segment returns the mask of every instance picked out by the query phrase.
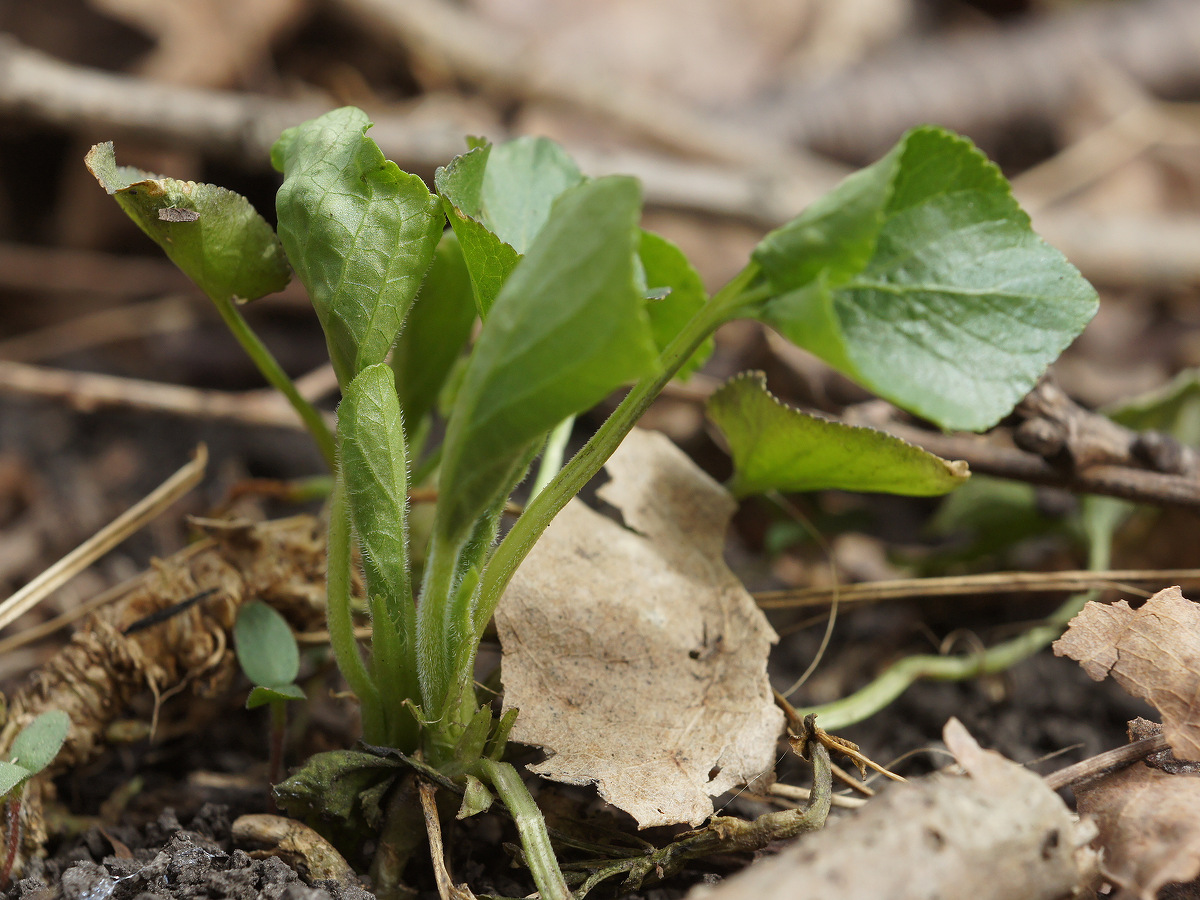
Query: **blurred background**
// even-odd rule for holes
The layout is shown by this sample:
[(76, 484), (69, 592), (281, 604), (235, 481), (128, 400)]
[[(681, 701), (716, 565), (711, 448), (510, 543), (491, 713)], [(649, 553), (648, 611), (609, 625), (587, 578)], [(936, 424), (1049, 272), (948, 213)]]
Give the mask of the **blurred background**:
[[(931, 121), (966, 133), (1001, 165), (1040, 232), (1067, 255), (1102, 291), (1101, 313), (1055, 369), (1060, 386), (1089, 407), (1153, 390), (1200, 360), (1200, 3), (1190, 0), (209, 0), (3, 0), (0, 4), (0, 596), (20, 586), (175, 470), (201, 439), (211, 445), (210, 477), (201, 490), (55, 596), (37, 618), (71, 606), (183, 544), (182, 513), (236, 509), (247, 478), (293, 478), (320, 472), (320, 459), (225, 331), (208, 302), (130, 222), (82, 166), (91, 144), (113, 139), (119, 162), (184, 179), (213, 182), (243, 193), (272, 221), (278, 176), (269, 167), (268, 149), (281, 130), (341, 104), (361, 105), (377, 123), (372, 135), (399, 166), (427, 177), (465, 147), (465, 136), (546, 135), (561, 141), (589, 175), (626, 171), (642, 178), (647, 198), (646, 226), (679, 243), (714, 290), (741, 267), (755, 242), (857, 167), (877, 159), (907, 128)], [(798, 500), (829, 543), (827, 554), (796, 521), (762, 504), (744, 508), (729, 555), (753, 587), (827, 583), (831, 561), (844, 582), (948, 570), (942, 540), (965, 520), (930, 533), (936, 503), (827, 494)], [(791, 403), (836, 413), (867, 396), (813, 358), (748, 322), (724, 329), (709, 367), (660, 401), (644, 423), (666, 432), (720, 478), (728, 469), (704, 422), (702, 400), (723, 378), (746, 368), (764, 369), (774, 392)], [(300, 286), (249, 306), (247, 316), (290, 372), (332, 408), (321, 332)], [(863, 659), (830, 669), (816, 693), (836, 697), (892, 651), (928, 646), (950, 611), (924, 606), (848, 618), (842, 634)], [(962, 569), (1079, 567), (1080, 545), (1051, 534), (1063, 508), (1046, 503), (1038, 520), (955, 559)], [(1195, 518), (1181, 512), (1127, 546), (1121, 565), (1194, 565)], [(45, 650), (30, 648), (4, 656), (0, 678), (27, 669)], [(1040, 616), (1057, 601), (1033, 599), (1010, 605), (1008, 619)], [(958, 606), (989, 626), (1005, 617), (972, 600)], [(796, 645), (797, 669), (805, 665), (819, 630)], [(1087, 713), (1118, 728), (1125, 710)], [(1046, 749), (1068, 742), (1065, 734), (1042, 736)], [(991, 689), (971, 688), (986, 707)], [(934, 734), (945, 716), (928, 713)], [(287, 510), (267, 502), (260, 515)]]

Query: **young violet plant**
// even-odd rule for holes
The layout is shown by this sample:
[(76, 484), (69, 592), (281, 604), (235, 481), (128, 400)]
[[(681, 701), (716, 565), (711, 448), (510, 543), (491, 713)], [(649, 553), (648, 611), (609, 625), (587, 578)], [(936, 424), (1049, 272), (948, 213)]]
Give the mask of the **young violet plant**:
[(252, 709), (265, 705), (269, 706), (271, 723), (270, 728), (268, 782), (276, 784), (282, 777), (287, 721), (287, 702), (307, 699), (304, 691), (295, 682), (300, 666), (299, 650), (292, 630), (280, 613), (261, 601), (251, 601), (240, 608), (234, 627), (235, 650), (241, 669), (254, 686), (247, 697), (246, 708)]
[[(1000, 172), (966, 140), (938, 128), (916, 128), (889, 153), (759, 242), (745, 268), (711, 298), (683, 253), (670, 242), (640, 228), (642, 189), (629, 177), (586, 178), (557, 144), (530, 137), (495, 146), (478, 142), (435, 174), (436, 193), (383, 157), (362, 111), (346, 107), (284, 132), (271, 161), (284, 175), (277, 202), (279, 242), (259, 225), (226, 231), (222, 208), (206, 200), (211, 188), (115, 167), (110, 144), (93, 148), (89, 163), (107, 189), (186, 271), (218, 283), (207, 291), (219, 304), (272, 289), (256, 272), (276, 272), (288, 260), (316, 306), (342, 390), (328, 536), (328, 624), (337, 663), (361, 705), (364, 740), (421, 757), (444, 774), (487, 783), (513, 813), (542, 897), (568, 897), (542, 818), (515, 769), (501, 758), (511, 718), (497, 722), (475, 693), (474, 671), (479, 642), (510, 578), (552, 519), (598, 470), (669, 381), (701, 364), (716, 328), (736, 318), (758, 319), (872, 391), (946, 429), (985, 430), (1004, 416), (1094, 315), (1097, 295), (1072, 266), (1034, 234)], [(966, 470), (870, 429), (844, 427), (782, 407), (756, 378), (741, 378), (717, 393), (710, 407), (734, 454), (734, 493), (832, 487), (929, 495), (948, 492), (966, 477)], [(375, 823), (382, 859), (400, 839), (380, 754), (351, 753), (314, 763), (278, 788), (285, 807)], [(579, 452), (560, 467), (563, 424), (626, 384), (633, 387)], [(361, 556), (373, 637), (365, 659), (355, 639), (351, 584), (356, 544)], [(437, 505), (427, 531), (410, 527), (408, 493), (428, 477), (436, 478)], [(534, 495), (502, 539), (499, 519), (511, 494), (541, 453)], [(445, 418), (444, 441), (431, 447), (432, 419)], [(167, 206), (197, 212), (197, 219), (162, 214)]]
[(28, 781), (52, 763), (65, 741), (70, 725), (70, 719), (64, 711), (50, 710), (39, 715), (23, 728), (13, 741), (7, 760), (0, 760), (0, 795), (3, 799), (5, 812), (4, 823), (6, 838), (3, 864), (0, 868), (0, 889), (7, 889), (20, 843), (20, 817), (21, 799)]

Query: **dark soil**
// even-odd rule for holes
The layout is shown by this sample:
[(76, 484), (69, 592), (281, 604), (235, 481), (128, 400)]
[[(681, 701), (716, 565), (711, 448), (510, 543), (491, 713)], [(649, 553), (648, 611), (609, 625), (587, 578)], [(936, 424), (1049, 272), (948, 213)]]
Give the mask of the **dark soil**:
[(228, 898), (234, 900), (366, 900), (372, 896), (362, 888), (325, 880), (309, 886), (301, 881), (295, 870), (274, 856), (257, 859), (231, 845), (229, 808), (218, 804), (206, 804), (183, 825), (172, 809), (163, 810), (156, 820), (139, 829), (120, 825), (90, 827), (78, 840), (52, 858), (36, 864), (30, 874), (15, 885), (5, 896), (26, 900), (198, 900), (202, 898)]
[[(150, 900), (154, 898), (363, 899), (369, 890), (332, 883), (309, 884), (277, 857), (258, 859), (231, 843), (230, 824), (240, 815), (266, 811), (266, 713), (244, 711), (245, 684), (202, 700), (186, 690), (163, 704), (153, 739), (145, 735), (153, 708), (148, 698), (121, 714), (102, 757), (57, 779), (58, 804), (48, 809), (51, 843), (0, 900)], [(158, 485), (203, 441), (211, 455), (204, 484), (1, 635), (43, 624), (186, 545), (188, 515), (275, 517), (316, 510), (267, 498), (231, 499), (249, 479), (298, 479), (322, 472), (322, 461), (303, 432), (80, 404), (0, 392), (0, 597), (8, 596)], [(172, 300), (184, 321), (177, 327), (94, 341), (75, 333), (73, 349), (43, 348), (20, 362), (233, 392), (260, 389), (262, 381), (210, 307), (83, 171), (87, 146), (114, 135), (25, 110), (2, 107), (0, 135), (0, 350), (105, 310), (139, 316), (147, 301)], [(1076, 664), (1044, 651), (1000, 676), (959, 683), (918, 683), (884, 711), (840, 733), (877, 761), (912, 776), (945, 764), (940, 732), (948, 718), (957, 716), (980, 743), (1044, 774), (1123, 743), (1127, 719), (1157, 715), (1110, 683), (1093, 684)], [(515, 130), (544, 130), (599, 147), (644, 149), (583, 109), (558, 120), (548, 108), (407, 54), (336, 4), (296, 4), (295, 19), (281, 23), (253, 58), (240, 58), (220, 80), (183, 86), (351, 102), (388, 112), (425, 100), (449, 132), (463, 115)], [(1101, 313), (1055, 369), (1066, 391), (1092, 408), (1141, 393), (1200, 361), (1200, 303), (1195, 284), (1122, 283), (1102, 288)], [(1079, 545), (1058, 534), (991, 548), (989, 556), (949, 563), (957, 537), (930, 537), (923, 531), (938, 509), (936, 501), (824, 494), (794, 499), (825, 539), (855, 538), (868, 554), (833, 553), (842, 583), (911, 574), (1074, 569), (1085, 563)], [(827, 657), (793, 701), (802, 706), (845, 696), (904, 654), (933, 652), (949, 634), (991, 646), (1054, 610), (1061, 596), (1007, 596), (882, 604), (842, 611)], [(74, 64), (130, 75), (158, 44), (151, 11), (123, 22), (86, 0), (0, 3), (0, 34)], [(778, 350), (759, 326), (738, 322), (723, 331), (705, 374), (714, 381), (747, 369), (766, 370), (772, 390), (786, 402), (836, 413), (867, 394), (811, 358)], [(809, 585), (827, 576), (829, 557), (773, 506), (749, 500), (738, 514), (726, 556), (751, 589)], [(1167, 140), (1081, 193), (1084, 210), (1190, 214), (1200, 205), (1200, 178), (1194, 153)], [(514, 829), (498, 814), (443, 822), (452, 874), (478, 893), (519, 898), (535, 890), (526, 870), (513, 862)], [(238, 160), (126, 132), (119, 145), (120, 161), (216, 182), (244, 192), (269, 219), (278, 179), (265, 160)], [(1060, 110), (1054, 122), (1008, 123), (992, 153), (1012, 176), (1108, 122), (1129, 98), (1106, 97), (1104, 77)], [(739, 268), (762, 230), (736, 217), (652, 208), (647, 224), (679, 242), (714, 289)], [(358, 736), (356, 713), (320, 651), (312, 651), (302, 673), (313, 701), (294, 713), (288, 763), (295, 765), (314, 752), (351, 746)], [(244, 314), (293, 376), (325, 362), (324, 340), (304, 293), (294, 285), (283, 295), (249, 305)], [(1035, 19), (1053, 7), (1090, 5), (1008, 0), (920, 0), (913, 24), (892, 37), (899, 44), (937, 38), (937, 29), (984, 30), (1017, 15)], [(1174, 511), (1139, 523), (1115, 552), (1116, 567), (1194, 567), (1197, 516)], [(718, 479), (728, 475), (728, 458), (710, 436), (695, 397), (660, 401), (643, 424), (663, 430)], [(825, 621), (794, 629), (802, 616), (777, 614), (771, 621), (784, 636), (772, 659), (772, 682), (781, 689), (809, 667)], [(593, 816), (609, 827), (633, 828), (584, 789), (537, 785), (548, 817)], [(0, 656), (0, 690), (8, 693), (61, 646), (63, 632)], [(741, 857), (707, 862), (640, 896), (674, 900), (699, 881), (717, 879), (749, 862)], [(223, 48), (227, 34), (210, 23), (186, 35), (189, 48)], [(427, 865), (412, 865), (406, 875), (422, 899), (437, 896)], [(747, 795), (717, 801), (724, 812), (753, 815), (769, 808)], [(808, 772), (780, 748), (780, 779), (803, 784)], [(791, 60), (779, 83), (800, 77), (802, 60), (772, 41), (770, 55)], [(596, 890), (596, 898), (631, 895), (619, 882)], [(371, 848), (342, 848), (361, 871)], [(600, 419), (582, 420), (577, 439)], [(662, 844), (670, 833), (638, 835)]]

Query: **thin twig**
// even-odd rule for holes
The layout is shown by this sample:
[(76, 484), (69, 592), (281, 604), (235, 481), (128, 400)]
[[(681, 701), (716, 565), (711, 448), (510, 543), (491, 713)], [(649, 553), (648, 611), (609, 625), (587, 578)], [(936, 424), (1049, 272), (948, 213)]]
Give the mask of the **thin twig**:
[(182, 467), (155, 490), (7, 599), (0, 606), (0, 628), (7, 626), (91, 564), (155, 518), (169, 506), (193, 488), (203, 476), (208, 458), (206, 446), (199, 444), (191, 461)]
[(339, 5), (374, 31), (393, 37), (426, 66), (480, 86), (486, 92), (505, 100), (543, 101), (574, 106), (684, 154), (706, 156), (717, 161), (757, 164), (769, 159), (778, 166), (797, 154), (785, 143), (741, 127), (731, 127), (727, 118), (692, 109), (684, 102), (611, 71), (599, 72), (577, 64), (549, 69), (530, 50), (528, 37), (491, 24), (462, 5), (436, 0), (339, 0)]
[[(238, 393), (210, 390), (96, 373), (78, 372), (0, 360), (0, 391), (65, 401), (75, 409), (88, 412), (101, 408), (128, 408), (204, 419), (233, 421), (243, 424), (303, 430), (303, 424), (291, 406), (273, 389), (261, 389)], [(319, 395), (325, 393), (330, 385), (325, 366), (297, 381), (298, 388), (302, 382), (306, 392)]]
[[(808, 801), (812, 795), (810, 789), (784, 783), (777, 782), (767, 790), (770, 795), (792, 802)], [(868, 797), (855, 797), (836, 793), (831, 795), (831, 802), (833, 806), (850, 809), (860, 808), (868, 802)]]
[(147, 572), (141, 572), (86, 601), (41, 624), (29, 627), (0, 641), (0, 657), (29, 644), (40, 641), (100, 608), (114, 602), (144, 583), (147, 577)]
[(1047, 775), (1044, 780), (1051, 789), (1055, 790), (1095, 778), (1132, 764), (1168, 747), (1165, 735), (1159, 734), (1102, 753)]
[(1117, 465), (1096, 465), (1075, 473), (1054, 466), (1040, 456), (1012, 447), (1001, 446), (977, 435), (939, 434), (895, 422), (888, 422), (880, 427), (892, 434), (944, 458), (965, 460), (973, 472), (1066, 489), (1073, 492), (1098, 494), (1153, 505), (1200, 508), (1200, 480)]
[(51, 357), (58, 357), (111, 342), (185, 331), (195, 326), (198, 316), (196, 307), (178, 294), (158, 300), (124, 305), (81, 316), (43, 328), (0, 341), (0, 359), (15, 362), (30, 363)]
[[(166, 294), (187, 290), (190, 282), (180, 270), (165, 258), (140, 257), (69, 248), (0, 241), (0, 284), (9, 289), (42, 292), (81, 292), (93, 297), (102, 296), (142, 297)], [(0, 60), (4, 53), (3, 44), (0, 38)]]
[[(271, 147), (281, 131), (329, 110), (330, 101), (289, 101), (261, 94), (189, 88), (64, 63), (21, 44), (10, 37), (0, 36), (0, 114), (26, 116), (93, 139), (140, 138), (232, 159), (251, 167), (266, 168)], [(683, 161), (666, 154), (631, 151), (604, 151), (578, 146), (568, 148), (584, 171), (597, 176), (618, 172), (640, 177), (650, 203), (775, 224), (788, 219), (824, 193), (849, 171), (845, 166), (813, 159), (791, 167), (739, 166)], [(465, 149), (463, 133), (472, 133), (470, 123), (448, 116), (439, 122), (384, 110), (372, 110), (375, 125), (371, 133), (388, 157), (407, 169), (429, 173)], [(510, 136), (491, 122), (479, 122), (477, 128), (498, 142)]]
[(829, 605), (835, 592), (841, 603), (867, 603), (915, 597), (958, 596), (1027, 592), (1071, 592), (1094, 589), (1122, 590), (1131, 593), (1143, 593), (1133, 586), (1139, 584), (1187, 586), (1200, 583), (1200, 569), (1132, 569), (1106, 571), (1074, 570), (1055, 572), (1001, 572), (976, 575), (905, 579), (871, 582), (834, 587), (813, 587), (754, 592), (753, 596), (762, 609), (782, 609)]
[(437, 808), (434, 796), (436, 789), (434, 785), (424, 780), (418, 780), (418, 789), (428, 837), (430, 853), (434, 869), (436, 883), (441, 900), (475, 900), (475, 896), (466, 885), (454, 885), (446, 861)]
[(1144, 0), (1136, 3), (1082, 4), (1056, 15), (1032, 17), (1017, 25), (962, 34), (939, 41), (911, 42), (877, 54), (863, 63), (822, 80), (799, 82), (731, 111), (730, 118), (757, 133), (785, 134), (795, 142), (850, 157), (869, 158), (885, 150), (908, 127), (931, 120), (957, 130), (984, 136), (1018, 119), (1053, 121), (1092, 77), (1097, 65), (1111, 66), (1151, 91), (1166, 91), (1190, 83), (1200, 71), (1200, 56), (1194, 51), (1200, 36), (1200, 5), (1191, 0)]

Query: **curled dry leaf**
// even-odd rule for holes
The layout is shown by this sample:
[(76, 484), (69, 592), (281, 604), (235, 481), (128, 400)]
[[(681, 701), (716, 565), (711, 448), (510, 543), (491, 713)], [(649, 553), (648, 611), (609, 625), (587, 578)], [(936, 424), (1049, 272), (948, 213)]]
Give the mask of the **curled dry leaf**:
[(1099, 843), (1105, 849), (1103, 867), (1105, 876), (1122, 887), (1136, 891), (1141, 900), (1153, 900), (1162, 886), (1170, 883), (1190, 881), (1200, 876), (1200, 819), (1195, 815), (1200, 803), (1200, 777), (1169, 774), (1140, 762), (1075, 789), (1079, 813), (1091, 816), (1099, 828)]
[[(1184, 598), (1178, 586), (1159, 592), (1136, 611), (1122, 600), (1110, 606), (1090, 602), (1072, 621), (1065, 635), (1053, 645), (1056, 653), (1077, 660), (1091, 678), (1101, 680), (1110, 674), (1126, 691), (1153, 704), (1163, 716), (1163, 731), (1176, 759), (1200, 759), (1200, 606)], [(1186, 774), (1171, 774), (1140, 762), (1075, 789), (1080, 812), (1090, 814), (1099, 825), (1106, 877), (1148, 900), (1165, 884), (1190, 881), (1200, 875), (1200, 824), (1194, 812), (1200, 805), (1200, 778)]]
[(252, 814), (241, 816), (232, 823), (231, 835), (235, 844), (248, 850), (251, 857), (277, 856), (296, 869), (311, 883), (328, 880), (357, 885), (354, 870), (330, 843), (313, 829), (297, 820), (278, 815)]
[(1077, 660), (1089, 676), (1098, 682), (1110, 674), (1127, 692), (1154, 705), (1163, 716), (1164, 733), (1177, 759), (1200, 759), (1200, 606), (1184, 598), (1179, 587), (1172, 587), (1159, 592), (1135, 611), (1123, 600), (1109, 606), (1091, 602), (1073, 619), (1067, 631), (1053, 646), (1056, 654)]
[[(1074, 818), (1061, 799), (1037, 775), (991, 751), (981, 749), (959, 722), (952, 719), (944, 730), (944, 739), (968, 775), (941, 773), (890, 786), (858, 812), (806, 836), (776, 856), (762, 860), (703, 895), (704, 900), (794, 900), (798, 897), (849, 898), (886, 898), (896, 900), (937, 897), (1007, 900), (1050, 900), (1077, 895), (1094, 881), (1097, 857), (1087, 846), (1095, 828)], [(700, 900), (699, 890), (690, 897)]]
[(735, 505), (731, 497), (662, 435), (634, 429), (606, 466), (612, 479), (598, 494), (624, 514), (625, 528), (574, 499), (554, 521), (515, 576), (495, 616), (502, 646), (506, 708), (520, 708), (512, 739), (552, 751), (551, 758), (531, 769), (551, 779), (576, 784), (596, 783), (602, 798), (633, 815), (641, 827), (685, 822), (696, 825), (713, 812), (711, 797), (770, 773), (783, 719), (773, 702), (766, 671), (767, 655), (776, 635), (723, 559), (724, 534)]

